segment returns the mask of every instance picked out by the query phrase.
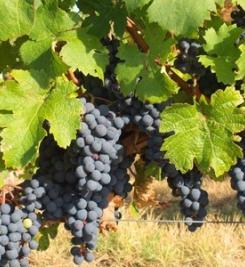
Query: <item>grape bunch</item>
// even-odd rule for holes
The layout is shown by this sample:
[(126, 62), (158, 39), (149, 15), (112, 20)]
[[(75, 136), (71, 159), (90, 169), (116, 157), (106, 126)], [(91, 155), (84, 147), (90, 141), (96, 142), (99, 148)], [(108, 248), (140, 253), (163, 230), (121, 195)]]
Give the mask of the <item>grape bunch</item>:
[(185, 217), (186, 225), (187, 223), (189, 231), (195, 231), (199, 227), (201, 227), (205, 218), (207, 214), (206, 207), (209, 201), (207, 192), (201, 189), (202, 180), (201, 182), (202, 176), (200, 172), (194, 169), (183, 175), (175, 169), (173, 165), (168, 164), (166, 167), (166, 174), (168, 178), (167, 180), (170, 187), (174, 196), (181, 196), (181, 204), (180, 202), (181, 211)]
[(127, 168), (132, 164), (133, 157), (126, 156), (123, 147), (119, 142), (120, 137), (124, 126), (124, 120), (119, 117), (106, 106), (102, 105), (96, 107), (91, 103), (82, 98), (80, 103), (83, 105), (85, 112), (82, 119), (81, 126), (76, 138), (68, 149), (63, 149), (59, 148), (51, 135), (45, 138), (40, 147), (39, 168), (32, 180), (24, 182), (24, 193), (21, 200), (31, 212), (38, 210), (42, 211), (41, 215), (44, 222), (47, 220), (58, 221), (64, 220), (66, 229), (70, 231), (73, 235), (71, 252), (74, 258), (75, 264), (81, 264), (84, 260), (91, 262), (94, 257), (92, 251), (95, 249), (98, 236), (100, 220), (103, 214), (103, 210), (108, 206), (110, 195), (118, 195), (125, 198), (128, 192), (132, 189), (127, 172)]
[(230, 170), (231, 181), (231, 185), (234, 190), (237, 191), (238, 208), (242, 211), (245, 216), (245, 160), (243, 159), (241, 160), (240, 160), (236, 166), (232, 168), (231, 172)]
[(115, 37), (112, 37), (112, 39), (110, 39), (107, 37), (102, 39), (102, 44), (108, 49), (109, 53), (109, 63), (106, 67), (106, 69), (104, 75), (104, 84), (105, 88), (106, 88), (113, 91), (118, 91), (120, 88), (119, 84), (116, 78), (115, 71), (117, 65), (120, 61), (120, 59), (116, 56), (118, 52), (119, 42)]
[(36, 214), (28, 211), (25, 207), (21, 208), (15, 206), (10, 204), (2, 204), (0, 207), (0, 214), (1, 218), (0, 223), (0, 266), (19, 267), (25, 267), (29, 266), (29, 262), (28, 257), (31, 251), (37, 249), (38, 243), (34, 239), (41, 225)]
[[(236, 192), (237, 190), (237, 205), (238, 207), (243, 213), (245, 216), (245, 159), (243, 158), (244, 159), (240, 159), (236, 165), (231, 169), (229, 173), (231, 177), (231, 186)], [(241, 144), (244, 150), (245, 145), (245, 141), (243, 137)]]
[(175, 61), (174, 62), (174, 66), (182, 72), (184, 73), (188, 73), (193, 75), (197, 75), (199, 76), (203, 74), (205, 69), (198, 61), (198, 57), (202, 52), (202, 47), (200, 43), (193, 39), (184, 39), (180, 40), (177, 46), (180, 51), (180, 52)]
[(169, 185), (173, 190), (173, 195), (182, 197), (181, 206), (181, 211), (185, 216), (189, 230), (194, 231), (203, 224), (199, 222), (194, 221), (203, 221), (207, 214), (206, 207), (208, 203), (208, 196), (207, 192), (201, 189), (201, 174), (196, 170), (191, 171), (184, 175), (183, 175), (172, 165), (164, 158), (164, 154), (160, 149), (163, 142), (167, 135), (164, 135), (159, 132), (160, 120), (160, 114), (165, 107), (171, 103), (154, 104), (156, 105), (149, 104), (145, 104), (136, 98), (128, 96), (129, 97), (121, 98), (117, 107), (120, 114), (126, 116), (129, 122), (137, 125), (140, 130), (149, 136), (147, 146), (144, 152), (144, 159), (147, 164), (154, 161), (160, 166), (165, 174), (168, 178)]

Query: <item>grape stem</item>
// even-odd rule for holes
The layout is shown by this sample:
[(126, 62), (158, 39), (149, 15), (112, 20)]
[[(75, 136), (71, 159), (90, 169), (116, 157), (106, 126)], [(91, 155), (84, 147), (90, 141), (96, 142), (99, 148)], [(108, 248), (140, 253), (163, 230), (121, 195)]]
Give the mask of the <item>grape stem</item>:
[(93, 99), (96, 100), (100, 100), (110, 104), (111, 102), (111, 101), (102, 97), (96, 96), (94, 96)]

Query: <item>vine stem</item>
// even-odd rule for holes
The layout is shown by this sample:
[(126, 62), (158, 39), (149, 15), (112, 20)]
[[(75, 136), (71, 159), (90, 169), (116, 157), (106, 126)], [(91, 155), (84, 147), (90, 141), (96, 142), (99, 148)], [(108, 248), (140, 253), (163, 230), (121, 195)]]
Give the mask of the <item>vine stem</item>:
[(127, 17), (127, 24), (126, 28), (128, 32), (131, 36), (134, 41), (138, 46), (141, 51), (145, 53), (147, 53), (149, 49), (149, 47), (147, 43), (145, 41), (142, 35), (140, 34), (141, 32), (140, 28), (139, 28), (131, 18)]
[[(162, 65), (162, 64), (159, 59), (155, 59), (155, 63), (161, 67), (165, 67), (167, 73), (171, 78), (174, 81), (178, 84), (180, 88), (184, 90), (187, 94), (194, 96), (196, 96), (198, 100), (199, 99), (201, 94), (199, 89), (196, 85), (194, 88), (183, 80), (177, 73), (173, 71), (172, 67), (168, 65)], [(144, 39), (141, 33), (142, 32), (141, 30), (131, 18), (127, 17), (127, 26), (126, 28), (128, 32), (134, 41), (142, 52), (146, 53), (150, 50), (148, 45)]]
[(80, 82), (79, 81), (76, 77), (73, 71), (71, 70), (73, 69), (69, 69), (66, 75), (68, 79), (68, 80), (72, 81), (75, 85), (80, 86)]
[(182, 78), (177, 75), (175, 71), (174, 72), (170, 65), (165, 65), (165, 68), (167, 73), (172, 79), (173, 80), (186, 92), (191, 95), (194, 95), (193, 88), (192, 86), (185, 82)]

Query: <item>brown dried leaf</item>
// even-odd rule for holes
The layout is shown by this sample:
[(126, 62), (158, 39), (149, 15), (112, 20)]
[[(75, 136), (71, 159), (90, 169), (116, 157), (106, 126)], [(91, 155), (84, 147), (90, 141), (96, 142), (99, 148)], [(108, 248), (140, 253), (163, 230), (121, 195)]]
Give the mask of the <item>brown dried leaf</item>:
[(234, 8), (232, 2), (230, 0), (226, 0), (224, 6), (221, 10), (221, 16), (224, 21), (225, 22), (230, 23), (232, 22), (231, 13), (232, 12)]

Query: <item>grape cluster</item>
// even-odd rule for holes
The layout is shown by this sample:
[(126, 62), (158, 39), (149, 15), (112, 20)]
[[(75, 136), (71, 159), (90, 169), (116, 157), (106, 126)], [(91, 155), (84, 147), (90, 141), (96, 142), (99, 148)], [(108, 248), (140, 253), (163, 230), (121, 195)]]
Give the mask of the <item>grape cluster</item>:
[(202, 52), (202, 46), (196, 40), (190, 39), (183, 39), (181, 40), (180, 40), (177, 46), (179, 48), (180, 52), (176, 59), (174, 63), (174, 66), (182, 72), (184, 73), (188, 73), (194, 75), (198, 75), (198, 76), (202, 75), (205, 69), (204, 68), (198, 61), (198, 57)]
[[(191, 172), (183, 176), (183, 175), (174, 168), (174, 166), (169, 164), (167, 160), (164, 159), (164, 154), (160, 150), (162, 144), (167, 135), (164, 135), (159, 132), (160, 120), (160, 114), (167, 105), (171, 104), (170, 102), (159, 104), (152, 104), (144, 103), (133, 95), (130, 95), (126, 97), (123, 96), (111, 86), (106, 87), (101, 90), (103, 85), (100, 83), (101, 89), (95, 92), (96, 87), (92, 84), (96, 81), (91, 77), (87, 77), (86, 82), (86, 87), (89, 92), (96, 96), (103, 97), (112, 101), (115, 101), (115, 105), (111, 105), (112, 110), (124, 121), (124, 125), (133, 124), (137, 126), (140, 131), (148, 135), (148, 143), (143, 155), (146, 164), (153, 162), (157, 162), (160, 167), (161, 167), (168, 177), (174, 177), (169, 171), (172, 167), (175, 172), (175, 176), (181, 177), (189, 187), (190, 192), (187, 192), (186, 195), (182, 195), (181, 209), (186, 217), (187, 221), (189, 220), (189, 229), (193, 231), (202, 224), (192, 223), (190, 220), (203, 220), (206, 215), (205, 207), (208, 201), (208, 197), (206, 192), (200, 189), (199, 183), (200, 181), (199, 173), (194, 172), (196, 176)], [(201, 46), (193, 40), (182, 40), (179, 45), (180, 50), (184, 57), (179, 56), (177, 60), (186, 59), (185, 64), (189, 64), (189, 68), (196, 68), (196, 70), (191, 74), (202, 75), (206, 74), (206, 78), (209, 73), (198, 61), (197, 57), (202, 51)], [(185, 203), (189, 200), (193, 203), (192, 207), (185, 207), (183, 203)], [(198, 193), (194, 193), (199, 190), (201, 196), (199, 199)], [(190, 179), (193, 183), (187, 183)], [(115, 53), (113, 56), (117, 55), (115, 49)], [(119, 189), (124, 187), (118, 186)], [(180, 188), (176, 191), (180, 192)]]
[(120, 100), (117, 106), (119, 110), (119, 112), (128, 118), (128, 122), (136, 124), (140, 130), (148, 135), (149, 137), (147, 146), (144, 152), (144, 158), (146, 163), (157, 162), (165, 174), (168, 178), (169, 185), (173, 190), (173, 194), (176, 196), (181, 196), (181, 211), (185, 216), (189, 230), (194, 231), (203, 224), (200, 222), (193, 222), (196, 221), (203, 221), (207, 214), (206, 207), (208, 203), (208, 196), (207, 192), (201, 189), (201, 176), (200, 172), (193, 170), (183, 176), (173, 165), (169, 164), (167, 160), (164, 159), (164, 155), (160, 149), (163, 142), (167, 135), (164, 135), (159, 132), (160, 120), (160, 114), (165, 107), (171, 103), (155, 104), (157, 105), (145, 104), (136, 98), (129, 96)]
[(245, 216), (245, 160), (243, 159), (238, 162), (238, 164), (230, 171), (231, 181), (231, 185), (233, 189), (237, 191), (238, 207), (243, 213)]
[(0, 223), (0, 266), (19, 267), (25, 267), (29, 266), (28, 256), (32, 250), (37, 249), (38, 243), (33, 239), (39, 230), (41, 225), (35, 213), (29, 211), (24, 208), (15, 207), (14, 205), (6, 204), (2, 204), (0, 207), (0, 214), (1, 218)]
[[(229, 173), (231, 177), (231, 186), (236, 192), (237, 190), (237, 198), (238, 202), (237, 205), (240, 210), (245, 214), (245, 159), (243, 158), (244, 159), (240, 159), (236, 165), (231, 169)], [(241, 144), (244, 150), (245, 144), (245, 140), (243, 139), (241, 143)]]
[(114, 38), (110, 39), (107, 37), (102, 39), (102, 44), (108, 49), (109, 53), (109, 63), (106, 67), (105, 73), (104, 76), (105, 76), (104, 83), (105, 88), (106, 88), (113, 91), (118, 91), (120, 88), (119, 84), (116, 78), (115, 71), (117, 65), (120, 61), (120, 59), (115, 55), (117, 55), (119, 44), (120, 46), (119, 40), (113, 37)]
[(167, 180), (170, 187), (174, 196), (181, 196), (181, 201), (180, 205), (181, 207), (181, 211), (185, 217), (186, 225), (187, 223), (189, 231), (195, 231), (197, 228), (202, 226), (202, 222), (205, 218), (207, 214), (206, 207), (208, 204), (208, 196), (207, 192), (201, 189), (202, 180), (201, 182), (202, 176), (200, 172), (196, 170), (189, 171), (189, 172), (183, 175), (175, 169), (173, 165), (168, 164), (165, 168), (166, 174), (168, 178)]
[(103, 209), (107, 207), (110, 195), (115, 194), (126, 198), (128, 192), (132, 189), (127, 172), (127, 168), (131, 165), (133, 158), (125, 156), (124, 150), (119, 140), (124, 124), (124, 120), (119, 117), (106, 106), (102, 105), (96, 107), (91, 103), (82, 98), (81, 102), (84, 108), (85, 112), (82, 119), (81, 126), (76, 138), (68, 149), (65, 150), (58, 147), (51, 135), (44, 139), (40, 147), (39, 168), (32, 180), (24, 182), (24, 194), (21, 199), (28, 209), (32, 212), (37, 209), (42, 211), (42, 220), (65, 220), (65, 226), (73, 235), (71, 252), (74, 258), (75, 264), (80, 264), (85, 260), (89, 262), (93, 260), (93, 255), (92, 251), (95, 249), (99, 230), (99, 221), (103, 214)]

